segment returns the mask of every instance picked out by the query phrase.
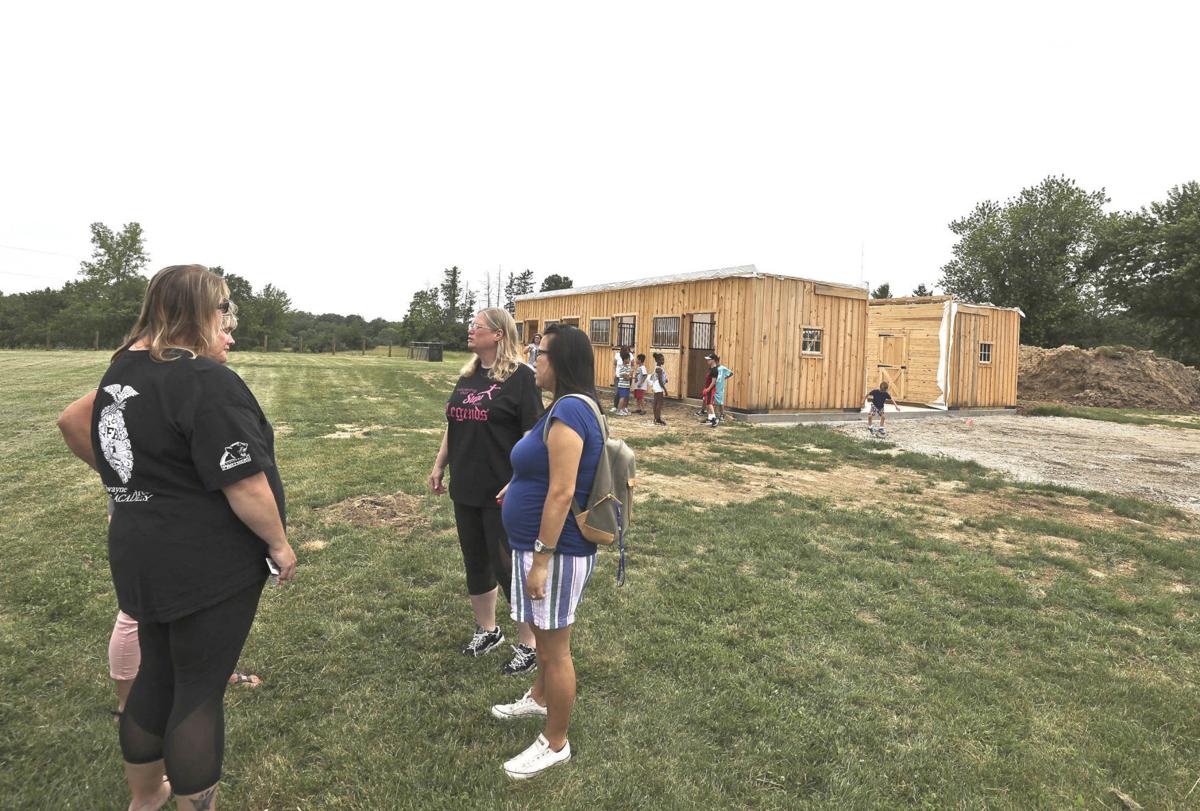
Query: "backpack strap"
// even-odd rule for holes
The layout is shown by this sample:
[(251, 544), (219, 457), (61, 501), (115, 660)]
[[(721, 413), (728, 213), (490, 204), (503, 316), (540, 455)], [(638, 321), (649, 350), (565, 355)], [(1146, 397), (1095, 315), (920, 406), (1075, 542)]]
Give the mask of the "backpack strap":
[(570, 398), (576, 398), (582, 400), (588, 404), (596, 418), (602, 435), (602, 441), (607, 443), (609, 436), (606, 421), (600, 411), (599, 407), (593, 399), (583, 394), (569, 393), (561, 397), (552, 404), (543, 428), (543, 443), (545, 444), (547, 440), (553, 416), (554, 409), (563, 399)]

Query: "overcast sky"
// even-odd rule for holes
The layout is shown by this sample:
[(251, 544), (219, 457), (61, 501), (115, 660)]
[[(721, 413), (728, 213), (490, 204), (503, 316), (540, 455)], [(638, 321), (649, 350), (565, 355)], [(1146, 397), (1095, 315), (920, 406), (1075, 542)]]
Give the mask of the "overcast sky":
[(88, 223), (143, 224), (152, 267), (200, 262), (285, 288), (298, 309), (400, 319), (415, 288), (438, 281), (443, 268), (457, 263), (476, 286), (495, 270), (567, 274), (579, 285), (754, 263), (762, 270), (851, 283), (890, 281), (896, 293), (935, 281), (954, 241), (946, 225), (984, 199), (1006, 199), (1050, 174), (1066, 174), (1088, 189), (1106, 188), (1114, 209), (1135, 209), (1200, 176), (1196, 54), (1200, 9), (1197, 3), (714, 3), (261, 3), (7, 3), (0, 15), (0, 285), (4, 293), (62, 285), (90, 253)]

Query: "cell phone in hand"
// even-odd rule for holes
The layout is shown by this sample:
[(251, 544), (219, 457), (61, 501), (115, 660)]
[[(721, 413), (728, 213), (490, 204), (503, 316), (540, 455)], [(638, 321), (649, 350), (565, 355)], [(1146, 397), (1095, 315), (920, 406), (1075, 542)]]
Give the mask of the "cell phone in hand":
[(281, 571), (273, 559), (268, 556), (265, 558), (273, 585), (279, 586), (279, 578)]

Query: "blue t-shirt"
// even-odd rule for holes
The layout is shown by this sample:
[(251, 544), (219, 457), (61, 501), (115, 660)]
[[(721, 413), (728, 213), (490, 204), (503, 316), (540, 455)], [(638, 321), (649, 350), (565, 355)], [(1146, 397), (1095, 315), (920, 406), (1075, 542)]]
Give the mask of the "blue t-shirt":
[(721, 365), (716, 368), (716, 387), (715, 396), (720, 400), (724, 400), (726, 385), (726, 380), (734, 374), (727, 366)]
[[(576, 480), (575, 501), (580, 509), (585, 509), (602, 449), (603, 437), (595, 415), (587, 404), (574, 396), (556, 402), (514, 447), (511, 453), (513, 476), (503, 501), (502, 518), (511, 548), (515, 550), (531, 551), (540, 530), (542, 515), (549, 484), (549, 463), (548, 450), (543, 438), (544, 421), (549, 418), (560, 421), (582, 437), (584, 444)], [(596, 552), (596, 545), (585, 540), (579, 532), (574, 515), (568, 512), (565, 525), (556, 546), (561, 553), (578, 556), (590, 556)]]

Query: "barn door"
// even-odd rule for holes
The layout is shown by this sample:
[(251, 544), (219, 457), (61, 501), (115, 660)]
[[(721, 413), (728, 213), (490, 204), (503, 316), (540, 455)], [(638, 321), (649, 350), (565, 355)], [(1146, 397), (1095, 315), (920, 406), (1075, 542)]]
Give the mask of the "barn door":
[(901, 334), (880, 333), (880, 360), (878, 367), (880, 380), (871, 382), (874, 386), (883, 380), (889, 383), (889, 391), (895, 400), (900, 401), (905, 399), (908, 360), (907, 351), (907, 335)]
[(687, 396), (693, 398), (701, 397), (708, 373), (708, 364), (704, 357), (715, 350), (715, 331), (716, 325), (714, 313), (692, 314), (687, 355), (688, 370), (687, 375)]
[(960, 311), (956, 316), (957, 328), (957, 339), (953, 348), (957, 361), (958, 374), (951, 394), (954, 401), (951, 405), (963, 408), (976, 407), (979, 403), (978, 380), (978, 355), (982, 321), (983, 316), (965, 313)]

